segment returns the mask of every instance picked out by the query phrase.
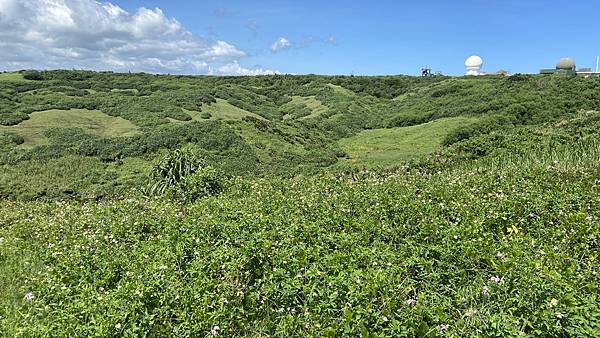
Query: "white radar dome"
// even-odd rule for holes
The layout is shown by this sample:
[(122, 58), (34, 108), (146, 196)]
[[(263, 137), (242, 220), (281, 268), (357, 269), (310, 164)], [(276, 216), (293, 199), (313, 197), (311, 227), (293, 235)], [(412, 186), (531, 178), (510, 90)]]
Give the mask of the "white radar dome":
[(466, 69), (467, 71), (466, 75), (480, 75), (481, 73), (481, 69), (483, 65), (483, 61), (482, 58), (476, 55), (473, 55), (466, 59), (465, 64)]

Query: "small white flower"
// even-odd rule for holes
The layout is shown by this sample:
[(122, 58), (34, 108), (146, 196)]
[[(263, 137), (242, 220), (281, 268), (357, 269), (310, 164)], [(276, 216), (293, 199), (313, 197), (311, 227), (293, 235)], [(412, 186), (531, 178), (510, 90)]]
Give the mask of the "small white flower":
[(502, 280), (500, 277), (496, 276), (492, 276), (491, 278), (490, 276), (490, 281), (492, 281), (497, 284), (499, 284), (503, 281)]
[(489, 288), (486, 286), (484, 286), (481, 292), (481, 293), (484, 297), (488, 297), (489, 295)]
[(558, 305), (558, 300), (554, 298), (552, 300), (551, 298), (550, 305), (552, 307), (553, 307), (557, 305)]
[(590, 215), (586, 217), (586, 220), (590, 222), (593, 220), (593, 217)]
[(30, 292), (25, 294), (24, 299), (26, 301), (30, 301), (34, 299), (36, 297), (33, 295), (34, 294)]
[(120, 330), (122, 327), (120, 323), (118, 323), (115, 325), (115, 329)]
[(1, 245), (4, 241), (4, 238), (2, 237), (0, 237), (0, 243)]
[(440, 331), (444, 331), (448, 330), (449, 326), (449, 324), (441, 324), (440, 326), (439, 324), (439, 329)]
[(555, 314), (556, 318), (561, 319), (565, 317), (564, 314), (563, 314), (559, 312)]
[(416, 300), (414, 298), (410, 298), (406, 300), (406, 304), (409, 305), (414, 305), (416, 304)]
[(218, 332), (220, 329), (220, 327), (216, 325), (211, 329), (210, 335), (211, 334), (212, 337), (217, 336)]
[(499, 250), (496, 254), (496, 257), (499, 258), (503, 258), (504, 256), (505, 255), (501, 252)]

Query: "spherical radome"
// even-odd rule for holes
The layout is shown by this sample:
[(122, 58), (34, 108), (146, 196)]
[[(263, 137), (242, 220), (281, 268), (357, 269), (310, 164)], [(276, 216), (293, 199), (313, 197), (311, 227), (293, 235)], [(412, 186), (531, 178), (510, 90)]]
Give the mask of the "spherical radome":
[(476, 55), (474, 55), (467, 58), (467, 60), (465, 62), (465, 66), (470, 68), (471, 67), (480, 67), (483, 65), (483, 61), (482, 58)]
[(566, 57), (564, 58), (562, 58), (557, 62), (556, 69), (567, 70), (571, 70), (575, 69), (576, 65), (574, 60), (570, 58)]

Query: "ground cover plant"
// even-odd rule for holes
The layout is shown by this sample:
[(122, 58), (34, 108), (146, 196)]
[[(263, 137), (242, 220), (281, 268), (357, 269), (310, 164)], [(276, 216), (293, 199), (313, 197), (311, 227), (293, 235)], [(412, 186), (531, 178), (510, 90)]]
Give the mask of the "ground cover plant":
[(600, 337), (600, 80), (522, 75), (508, 77), (454, 78), (303, 76), (231, 77), (191, 77), (63, 71), (25, 71), (0, 75), (0, 332), (2, 336), (42, 337), (71, 336), (278, 337), (507, 337)]

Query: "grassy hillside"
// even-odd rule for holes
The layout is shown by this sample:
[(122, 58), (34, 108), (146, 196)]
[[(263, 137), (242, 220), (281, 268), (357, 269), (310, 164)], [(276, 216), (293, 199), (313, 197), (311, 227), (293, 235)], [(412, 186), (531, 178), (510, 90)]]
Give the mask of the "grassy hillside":
[(415, 126), (368, 130), (363, 131), (354, 136), (340, 140), (339, 143), (342, 149), (347, 155), (347, 162), (358, 165), (371, 166), (393, 166), (408, 160), (422, 158), (440, 149), (443, 141), (451, 132), (474, 123), (479, 119), (475, 117), (455, 117), (441, 119)]
[(0, 201), (0, 258), (0, 303), (0, 329), (5, 335), (44, 336), (50, 335), (81, 336), (145, 335), (206, 336), (218, 325), (219, 335), (231, 337), (378, 336), (596, 336), (600, 331), (598, 257), (600, 187), (598, 183), (600, 152), (570, 147), (551, 156), (533, 153), (527, 158), (466, 164), (441, 172), (400, 169), (384, 174), (369, 172), (308, 178), (237, 181), (221, 196), (206, 198), (195, 204), (183, 205), (157, 200), (129, 199), (104, 203), (29, 202)]
[(48, 144), (49, 140), (45, 133), (52, 128), (78, 128), (83, 130), (87, 133), (103, 137), (118, 137), (135, 135), (137, 131), (137, 127), (129, 121), (122, 118), (109, 116), (101, 112), (82, 109), (73, 109), (71, 110), (52, 110), (40, 112), (34, 112), (29, 115), (29, 119), (13, 126), (0, 126), (0, 132), (13, 133), (23, 137), (24, 140), (23, 147), (32, 147), (40, 145)]
[(307, 76), (203, 77), (63, 71), (0, 73), (0, 335), (32, 337), (77, 336), (276, 337), (593, 337), (600, 336), (600, 170), (600, 78), (516, 75), (508, 77), (451, 78)]

